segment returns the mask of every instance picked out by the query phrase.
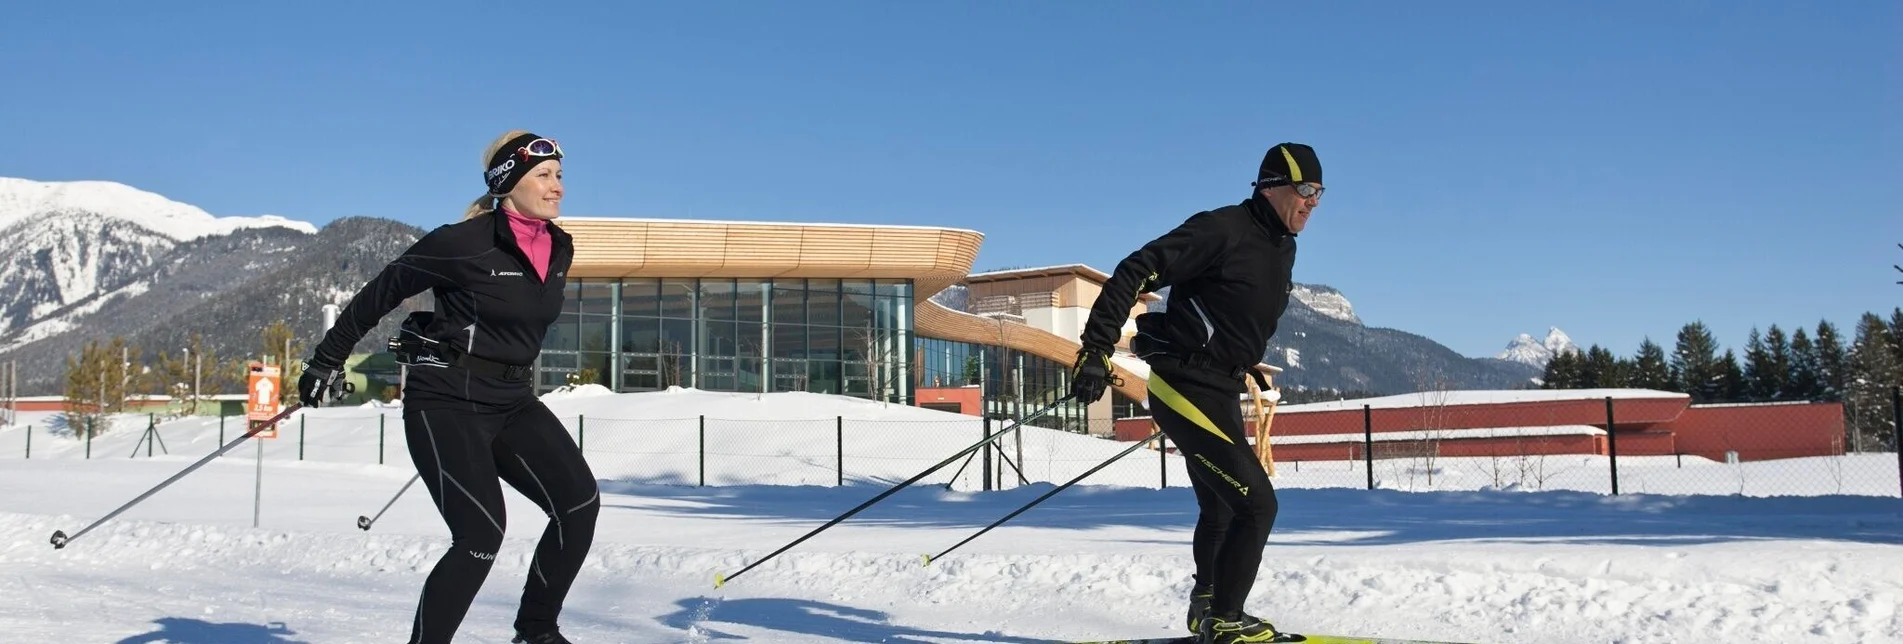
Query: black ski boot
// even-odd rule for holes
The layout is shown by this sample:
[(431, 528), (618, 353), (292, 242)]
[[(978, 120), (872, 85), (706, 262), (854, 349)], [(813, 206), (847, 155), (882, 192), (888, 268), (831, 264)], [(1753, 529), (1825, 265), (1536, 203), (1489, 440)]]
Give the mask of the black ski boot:
[(1187, 630), (1192, 634), (1197, 634), (1199, 624), (1209, 611), (1213, 597), (1213, 586), (1206, 586), (1198, 585), (1193, 588), (1190, 595), (1190, 602), (1187, 614)]
[(1271, 623), (1245, 613), (1238, 612), (1230, 615), (1208, 614), (1200, 621), (1196, 640), (1197, 644), (1235, 644), (1277, 642), (1297, 642), (1305, 640), (1299, 635), (1280, 633)]
[(573, 644), (555, 629), (538, 632), (531, 634), (518, 633), (511, 641), (512, 644)]

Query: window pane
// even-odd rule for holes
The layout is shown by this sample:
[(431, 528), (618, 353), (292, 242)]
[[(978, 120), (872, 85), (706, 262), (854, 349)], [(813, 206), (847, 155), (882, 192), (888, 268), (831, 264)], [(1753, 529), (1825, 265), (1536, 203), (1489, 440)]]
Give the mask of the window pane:
[(836, 361), (824, 360), (808, 360), (808, 380), (805, 391), (820, 393), (835, 394), (841, 393), (841, 389), (839, 365)]
[(700, 285), (702, 317), (709, 320), (734, 320), (736, 313), (734, 309), (734, 295), (735, 285), (732, 279), (709, 278), (701, 281)]
[(632, 316), (652, 316), (659, 314), (659, 288), (658, 281), (652, 278), (627, 278), (622, 281), (622, 314)]
[(731, 355), (746, 357), (764, 357), (766, 339), (763, 335), (763, 325), (757, 322), (741, 322), (734, 325), (735, 352)]
[(697, 286), (693, 279), (664, 279), (660, 287), (660, 298), (663, 317), (690, 319), (694, 316), (694, 303)]
[(806, 319), (804, 298), (805, 293), (801, 279), (775, 281), (771, 297), (772, 316), (770, 321), (776, 324), (804, 324)]
[(659, 332), (660, 322), (657, 318), (624, 316), (622, 320), (621, 351), (628, 353), (653, 353), (659, 351)]
[(806, 370), (805, 360), (789, 359), (776, 359), (772, 362), (773, 376), (773, 391), (779, 392), (798, 391), (806, 391), (810, 377)]
[(897, 297), (910, 300), (912, 294), (911, 281), (906, 279), (878, 279), (876, 289), (880, 295)]
[(630, 391), (643, 391), (660, 389), (658, 373), (624, 373), (622, 389)]
[(866, 294), (848, 294), (843, 297), (842, 306), (843, 310), (840, 325), (849, 329), (862, 329), (873, 323), (873, 314), (874, 300), (873, 296)]
[(584, 315), (580, 317), (579, 340), (579, 350), (586, 351), (606, 351), (610, 349), (612, 326), (613, 318), (608, 316)]
[(762, 391), (763, 371), (764, 360), (757, 357), (743, 357), (735, 359), (736, 374), (735, 391), (757, 392)]
[(841, 329), (837, 327), (829, 327), (813, 326), (808, 328), (807, 352), (804, 356), (810, 359), (836, 361), (840, 359)]
[(806, 327), (802, 325), (786, 324), (773, 324), (772, 329), (772, 357), (777, 358), (804, 358), (806, 354)]
[(542, 349), (552, 351), (572, 351), (578, 349), (578, 316), (572, 313), (564, 313), (559, 315), (558, 319), (548, 330), (544, 338)]
[(813, 325), (837, 326), (839, 318), (839, 281), (834, 279), (808, 279), (806, 289), (808, 324)]
[(704, 355), (733, 356), (739, 355), (737, 331), (735, 323), (722, 321), (704, 323), (701, 327), (702, 331), (700, 347), (700, 353)]
[(609, 373), (611, 360), (611, 354), (590, 352), (579, 354), (580, 368), (593, 370), (594, 382), (605, 386), (611, 381)]
[(613, 298), (613, 285), (611, 281), (598, 279), (576, 280), (580, 282), (579, 308), (582, 313), (607, 315), (612, 314)]
[(738, 280), (735, 287), (736, 291), (736, 319), (744, 322), (748, 321), (757, 322), (763, 321), (763, 307), (765, 303), (765, 291), (768, 287), (767, 283), (761, 280)]
[(694, 321), (686, 319), (675, 319), (669, 318), (660, 321), (661, 334), (659, 352), (665, 355), (693, 355), (695, 344), (693, 334)]

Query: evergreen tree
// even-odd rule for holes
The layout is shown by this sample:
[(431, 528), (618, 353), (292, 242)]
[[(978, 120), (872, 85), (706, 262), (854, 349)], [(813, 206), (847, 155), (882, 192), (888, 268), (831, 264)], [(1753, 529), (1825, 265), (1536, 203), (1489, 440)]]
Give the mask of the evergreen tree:
[(1542, 388), (1551, 389), (1576, 389), (1584, 386), (1582, 372), (1583, 366), (1581, 356), (1573, 352), (1562, 352), (1549, 359), (1543, 379), (1545, 383)]
[(1775, 379), (1768, 373), (1774, 370), (1771, 357), (1757, 328), (1753, 327), (1749, 332), (1744, 355), (1743, 373), (1745, 382), (1743, 387), (1745, 395), (1749, 400), (1768, 400), (1775, 396)]
[(1661, 346), (1650, 340), (1648, 335), (1643, 341), (1633, 362), (1628, 381), (1628, 386), (1639, 388), (1668, 391), (1681, 391), (1680, 387), (1675, 384), (1664, 353)]
[(1716, 391), (1716, 395), (1711, 402), (1738, 402), (1746, 399), (1748, 382), (1736, 356), (1732, 350), (1727, 349), (1719, 364)]
[(1586, 367), (1584, 371), (1588, 376), (1583, 386), (1595, 388), (1616, 388), (1624, 386), (1625, 377), (1619, 361), (1609, 350), (1596, 344), (1592, 344), (1586, 353)]
[(1820, 398), (1825, 386), (1822, 375), (1817, 347), (1813, 344), (1804, 328), (1800, 327), (1794, 331), (1790, 344), (1791, 364), (1785, 387), (1779, 394), (1779, 398), (1789, 400), (1813, 400)]
[(1765, 347), (1771, 368), (1765, 374), (1770, 382), (1764, 383), (1769, 393), (1767, 399), (1778, 399), (1781, 393), (1787, 389), (1793, 361), (1792, 351), (1786, 333), (1776, 324), (1772, 324), (1767, 332), (1765, 340)]
[(1894, 308), (1889, 323), (1889, 330), (1892, 343), (1893, 352), (1899, 365), (1903, 365), (1903, 307)]
[(1814, 343), (1816, 351), (1821, 385), (1820, 398), (1827, 401), (1844, 401), (1849, 366), (1845, 347), (1840, 334), (1835, 326), (1827, 320), (1821, 320), (1818, 325)]
[(1860, 318), (1855, 339), (1850, 350), (1850, 372), (1847, 380), (1846, 403), (1851, 445), (1866, 450), (1888, 445), (1893, 434), (1891, 412), (1891, 390), (1899, 381), (1899, 363), (1889, 327), (1875, 313), (1866, 313)]
[(1726, 399), (1726, 385), (1724, 367), (1718, 357), (1717, 344), (1710, 331), (1700, 320), (1684, 326), (1678, 333), (1676, 347), (1672, 360), (1673, 371), (1677, 374), (1680, 390), (1689, 394), (1694, 402), (1706, 402)]

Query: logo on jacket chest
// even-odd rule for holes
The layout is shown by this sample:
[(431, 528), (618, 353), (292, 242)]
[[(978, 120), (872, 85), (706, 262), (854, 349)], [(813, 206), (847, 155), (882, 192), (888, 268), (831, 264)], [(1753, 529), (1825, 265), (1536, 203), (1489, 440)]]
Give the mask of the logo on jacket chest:
[(492, 267), (491, 272), (491, 276), (510, 277), (521, 277), (525, 274), (521, 271), (510, 271), (494, 269)]

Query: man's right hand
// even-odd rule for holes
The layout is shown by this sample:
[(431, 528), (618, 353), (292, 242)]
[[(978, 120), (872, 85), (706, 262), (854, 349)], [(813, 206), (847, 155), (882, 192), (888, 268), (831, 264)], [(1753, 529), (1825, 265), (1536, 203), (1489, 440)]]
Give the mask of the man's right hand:
[(1088, 404), (1100, 399), (1113, 379), (1113, 371), (1108, 352), (1088, 347), (1079, 350), (1073, 369), (1071, 393), (1077, 402)]
[(306, 407), (316, 408), (322, 406), (326, 399), (340, 398), (344, 392), (341, 388), (343, 375), (342, 369), (306, 361), (298, 382), (298, 392), (301, 404)]

